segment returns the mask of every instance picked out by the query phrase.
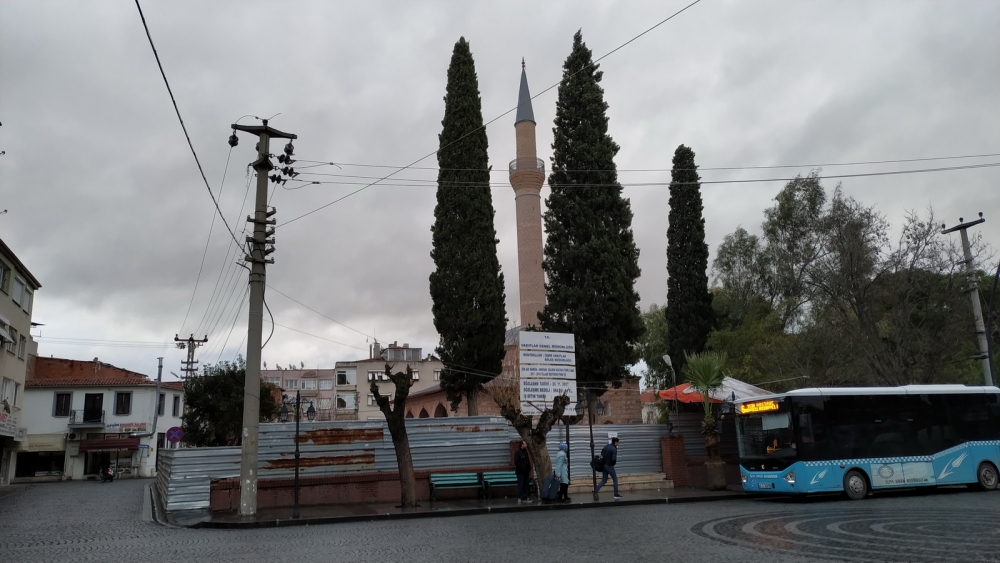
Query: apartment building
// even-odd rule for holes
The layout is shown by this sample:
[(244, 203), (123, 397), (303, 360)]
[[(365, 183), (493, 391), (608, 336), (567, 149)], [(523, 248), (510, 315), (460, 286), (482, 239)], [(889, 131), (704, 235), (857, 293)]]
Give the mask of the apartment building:
[(262, 380), (272, 384), (279, 388), (283, 397), (286, 402), (293, 402), (297, 391), (299, 392), (303, 413), (311, 404), (317, 411), (316, 420), (322, 421), (341, 420), (358, 420), (357, 371), (350, 368), (324, 369), (307, 369), (291, 366), (287, 369), (266, 369), (261, 372)]
[(353, 361), (335, 362), (336, 369), (355, 373), (360, 380), (358, 391), (358, 401), (357, 420), (384, 419), (384, 416), (375, 402), (374, 394), (370, 392), (370, 383), (375, 381), (380, 394), (391, 396), (396, 388), (385, 374), (385, 363), (390, 364), (394, 372), (404, 371), (408, 365), (412, 369), (414, 382), (409, 393), (414, 394), (437, 385), (444, 365), (439, 359), (430, 354), (423, 356), (421, 348), (412, 348), (405, 342), (401, 347), (395, 342), (384, 348), (377, 342), (370, 349), (369, 358)]

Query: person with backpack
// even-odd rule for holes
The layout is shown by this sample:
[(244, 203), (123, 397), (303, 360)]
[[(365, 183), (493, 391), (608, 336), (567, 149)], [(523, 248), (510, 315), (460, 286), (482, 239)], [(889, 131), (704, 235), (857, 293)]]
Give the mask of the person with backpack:
[(558, 502), (569, 503), (568, 490), (568, 486), (570, 482), (568, 463), (568, 446), (565, 442), (558, 445), (559, 450), (554, 457), (553, 466), (554, 473), (558, 479), (559, 485), (557, 500)]
[(529, 488), (529, 481), (532, 467), (525, 440), (520, 442), (520, 446), (514, 455), (514, 462), (517, 484), (518, 504), (528, 502)]
[(617, 458), (619, 439), (615, 437), (604, 447), (601, 453), (601, 457), (603, 461), (602, 474), (602, 479), (595, 489), (595, 495), (607, 483), (609, 474), (613, 481), (614, 500), (619, 500), (624, 497), (619, 493), (618, 480), (615, 468)]

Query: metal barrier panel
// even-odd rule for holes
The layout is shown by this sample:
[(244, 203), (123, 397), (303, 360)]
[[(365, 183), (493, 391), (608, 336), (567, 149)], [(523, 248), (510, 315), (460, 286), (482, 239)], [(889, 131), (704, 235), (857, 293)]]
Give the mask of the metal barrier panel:
[[(668, 436), (668, 426), (658, 424), (625, 425), (602, 424), (593, 426), (595, 449), (595, 453), (599, 455), (604, 446), (610, 442), (609, 433), (616, 433), (620, 440), (616, 472), (620, 475), (652, 473), (662, 473), (661, 438)], [(591, 478), (592, 472), (590, 465), (591, 456), (589, 427), (584, 424), (570, 425), (570, 479)], [(547, 436), (547, 447), (550, 457), (554, 457), (558, 449), (558, 444), (566, 441), (566, 426), (560, 424), (553, 427)]]

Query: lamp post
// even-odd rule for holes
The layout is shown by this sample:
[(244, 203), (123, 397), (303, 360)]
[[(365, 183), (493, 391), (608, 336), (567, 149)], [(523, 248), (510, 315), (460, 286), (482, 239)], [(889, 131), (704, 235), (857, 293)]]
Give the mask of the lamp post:
[[(295, 445), (294, 457), (295, 461), (294, 470), (294, 502), (292, 518), (296, 519), (300, 518), (299, 495), (299, 476), (300, 462), (299, 439), (301, 404), (300, 397), (300, 393), (297, 389), (295, 401), (295, 435), (294, 439)], [(283, 401), (282, 407), (279, 413), (280, 420), (283, 424), (288, 421), (289, 415), (288, 402)], [(316, 418), (316, 411), (310, 399), (310, 405), (306, 413), (308, 421), (311, 422)]]
[[(588, 423), (590, 439), (590, 445), (592, 460), (596, 455), (593, 428), (594, 418), (594, 414), (591, 408), (591, 402), (594, 397), (588, 388), (586, 392), (587, 403), (586, 407), (588, 415)], [(595, 502), (599, 500), (597, 490), (596, 469), (592, 468), (593, 490), (593, 498)], [(581, 403), (584, 399), (580, 398), (576, 406), (576, 412), (581, 416), (583, 412), (583, 407)], [(598, 416), (603, 416), (604, 406), (599, 400), (597, 406)]]

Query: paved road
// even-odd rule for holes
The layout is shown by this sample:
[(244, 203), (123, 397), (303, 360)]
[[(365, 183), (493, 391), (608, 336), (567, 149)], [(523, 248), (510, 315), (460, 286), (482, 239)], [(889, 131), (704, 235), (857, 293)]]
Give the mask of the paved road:
[(142, 493), (149, 480), (134, 480), (111, 483), (70, 482), (39, 485), (0, 498), (0, 561), (26, 562), (43, 561), (224, 561), (453, 562), (682, 562), (717, 561), (778, 563), (812, 561), (1000, 562), (1000, 494), (952, 491), (873, 498), (858, 503), (826, 498), (803, 502), (738, 500), (696, 504), (616, 507), (606, 509), (553, 511), (239, 531), (167, 528), (140, 518)]

